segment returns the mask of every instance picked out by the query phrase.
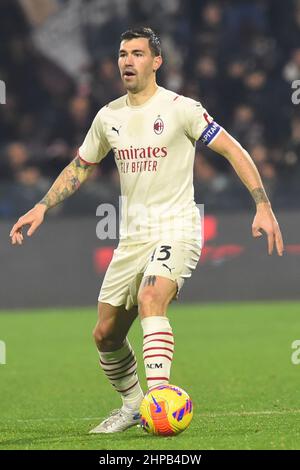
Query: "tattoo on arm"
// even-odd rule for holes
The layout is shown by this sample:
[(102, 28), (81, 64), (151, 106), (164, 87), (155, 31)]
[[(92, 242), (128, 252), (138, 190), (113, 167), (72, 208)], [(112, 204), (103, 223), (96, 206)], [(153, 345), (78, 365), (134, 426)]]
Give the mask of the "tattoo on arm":
[(256, 204), (263, 202), (269, 202), (269, 200), (266, 194), (264, 189), (262, 188), (257, 188), (253, 190), (252, 189), (251, 194)]
[(46, 205), (47, 209), (51, 208), (55, 206), (73, 194), (90, 175), (94, 170), (94, 165), (89, 165), (82, 161), (78, 155), (60, 174), (57, 178), (48, 192), (44, 197), (39, 203)]
[(143, 286), (145, 287), (146, 286), (154, 286), (156, 281), (156, 276), (152, 275), (153, 276), (147, 276), (145, 277)]

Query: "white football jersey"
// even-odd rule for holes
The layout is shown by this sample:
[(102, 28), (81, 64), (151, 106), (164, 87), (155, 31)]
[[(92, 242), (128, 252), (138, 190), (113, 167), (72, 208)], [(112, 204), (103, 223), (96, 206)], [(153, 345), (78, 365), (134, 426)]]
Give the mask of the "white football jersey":
[(85, 161), (92, 164), (99, 163), (112, 148), (120, 177), (122, 204), (122, 220), (120, 230), (120, 238), (124, 244), (147, 242), (152, 239), (156, 240), (180, 239), (201, 242), (201, 228), (199, 211), (194, 201), (193, 170), (196, 141), (202, 136), (203, 143), (210, 142), (219, 130), (214, 128), (215, 124), (200, 103), (158, 86), (157, 92), (142, 106), (131, 106), (126, 95), (110, 103), (98, 112), (79, 150), (80, 157)]

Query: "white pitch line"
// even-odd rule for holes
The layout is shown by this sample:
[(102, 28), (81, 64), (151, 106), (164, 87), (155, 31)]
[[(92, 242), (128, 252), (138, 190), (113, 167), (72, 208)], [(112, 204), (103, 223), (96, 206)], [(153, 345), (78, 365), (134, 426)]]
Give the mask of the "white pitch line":
[[(281, 415), (296, 414), (300, 414), (300, 409), (291, 409), (289, 410), (267, 410), (255, 411), (227, 412), (205, 413), (197, 413), (198, 417), (208, 418), (231, 417), (254, 416), (264, 416)], [(46, 418), (39, 418), (17, 419), (9, 418), (5, 419), (1, 419), (0, 422), (12, 421), (21, 423), (41, 421), (43, 422), (70, 421), (81, 421), (100, 420), (105, 418), (92, 416), (90, 417), (68, 417)]]
[(300, 409), (292, 409), (290, 410), (272, 410), (250, 411), (232, 412), (208, 413), (204, 413), (200, 416), (212, 418), (219, 417), (242, 416), (254, 416), (275, 415), (296, 414), (300, 414)]

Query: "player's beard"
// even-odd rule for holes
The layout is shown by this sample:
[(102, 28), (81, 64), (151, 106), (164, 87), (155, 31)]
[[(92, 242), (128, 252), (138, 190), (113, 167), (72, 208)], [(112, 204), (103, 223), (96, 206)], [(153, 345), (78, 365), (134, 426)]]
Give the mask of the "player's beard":
[(122, 76), (122, 80), (125, 88), (126, 90), (132, 92), (130, 93), (136, 94), (143, 91), (143, 90), (147, 88), (152, 78), (152, 66), (150, 67), (145, 69), (145, 70), (137, 72), (131, 80), (126, 80), (124, 76)]
[(126, 90), (131, 92), (135, 94), (139, 92), (142, 89), (136, 75), (132, 81), (128, 81), (124, 79), (123, 78), (123, 83)]

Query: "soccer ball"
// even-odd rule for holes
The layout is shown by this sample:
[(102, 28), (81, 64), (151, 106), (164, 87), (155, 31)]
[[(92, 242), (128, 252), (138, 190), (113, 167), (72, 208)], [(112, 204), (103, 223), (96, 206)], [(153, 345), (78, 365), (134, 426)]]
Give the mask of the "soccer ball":
[(188, 394), (182, 389), (174, 385), (167, 384), (169, 385), (161, 385), (153, 388), (147, 392), (143, 400), (140, 408), (141, 424), (144, 430), (149, 433), (152, 434), (164, 436), (171, 436), (176, 435), (188, 428), (193, 416), (193, 407), (192, 402)]

